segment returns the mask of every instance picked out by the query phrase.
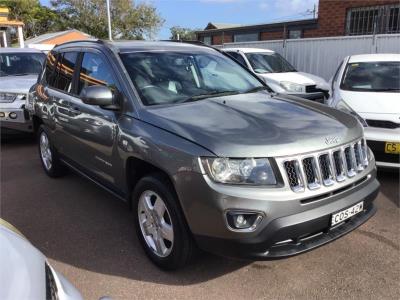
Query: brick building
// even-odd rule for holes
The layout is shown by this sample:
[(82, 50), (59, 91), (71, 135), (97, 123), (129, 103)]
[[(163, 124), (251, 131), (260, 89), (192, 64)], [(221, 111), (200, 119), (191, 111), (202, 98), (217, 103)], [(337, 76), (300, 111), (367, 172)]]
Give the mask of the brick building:
[(197, 32), (197, 39), (207, 44), (218, 45), (223, 43), (281, 39), (288, 38), (303, 38), (354, 35), (396, 33), (400, 33), (400, 5), (399, 1), (387, 0), (319, 0), (318, 13), (318, 17), (309, 19), (283, 22), (252, 25), (244, 25), (209, 23), (205, 29)]

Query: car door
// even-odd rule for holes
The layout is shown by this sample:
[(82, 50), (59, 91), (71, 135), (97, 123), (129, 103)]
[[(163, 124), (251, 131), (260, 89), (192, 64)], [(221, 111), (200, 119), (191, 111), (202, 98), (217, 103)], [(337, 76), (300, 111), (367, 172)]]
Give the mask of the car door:
[(76, 96), (74, 93), (74, 79), (75, 67), (79, 54), (77, 50), (72, 50), (49, 55), (48, 60), (49, 61), (53, 60), (55, 68), (53, 72), (49, 65), (50, 70), (46, 70), (48, 79), (46, 79), (45, 92), (47, 99), (46, 104), (43, 108), (48, 118), (48, 124), (52, 131), (51, 138), (53, 144), (60, 153), (68, 156), (71, 149), (71, 137), (77, 129), (73, 127), (70, 121), (70, 103)]
[(71, 139), (72, 141), (71, 157), (76, 163), (97, 180), (101, 181), (104, 184), (114, 186), (114, 179), (112, 175), (112, 169), (114, 164), (115, 148), (118, 128), (116, 123), (119, 116), (119, 111), (106, 109), (96, 105), (90, 105), (83, 103), (79, 96), (85, 87), (96, 85), (108, 86), (116, 97), (121, 89), (109, 60), (106, 56), (96, 49), (90, 50), (85, 49), (80, 60), (81, 61), (79, 71), (77, 78), (77, 87), (76, 92), (78, 97), (71, 99), (70, 106), (70, 125), (77, 129)]

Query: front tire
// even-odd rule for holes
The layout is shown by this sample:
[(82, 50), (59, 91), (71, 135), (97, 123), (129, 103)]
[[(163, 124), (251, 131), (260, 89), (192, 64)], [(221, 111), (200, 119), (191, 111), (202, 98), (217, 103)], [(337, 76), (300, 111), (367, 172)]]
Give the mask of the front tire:
[(194, 242), (180, 207), (176, 194), (168, 180), (164, 175), (156, 173), (141, 179), (135, 187), (132, 197), (135, 224), (138, 237), (148, 257), (159, 267), (165, 270), (174, 270), (185, 266), (191, 259), (193, 255), (195, 246)]
[(43, 125), (40, 125), (38, 132), (38, 140), (39, 154), (42, 166), (47, 175), (53, 178), (59, 177), (65, 174), (66, 168), (62, 163), (59, 158), (58, 154), (55, 148), (52, 146), (48, 135), (44, 129)]

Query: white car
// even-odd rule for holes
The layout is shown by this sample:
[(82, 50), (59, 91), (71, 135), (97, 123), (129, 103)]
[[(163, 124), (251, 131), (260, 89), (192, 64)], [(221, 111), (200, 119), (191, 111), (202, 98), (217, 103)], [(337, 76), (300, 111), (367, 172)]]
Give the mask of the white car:
[(62, 275), (54, 270), (47, 261), (45, 256), (38, 250), (13, 226), (4, 220), (0, 218), (0, 299), (4, 300), (27, 299), (70, 300), (79, 300), (83, 299), (78, 290)]
[(0, 121), (1, 133), (10, 134), (22, 132), (33, 132), (33, 126), (31, 117), (29, 111), (28, 93), (31, 86), (37, 82), (38, 74), (41, 72), (43, 64), (46, 58), (45, 54), (39, 50), (26, 48), (0, 48)]
[(348, 112), (358, 117), (365, 127), (365, 135), (369, 147), (373, 150), (378, 166), (400, 168), (400, 54), (367, 54), (365, 55), (355, 55), (346, 57), (341, 63), (331, 81), (331, 96), (328, 101), (328, 105)]
[(323, 78), (307, 73), (298, 71), (278, 53), (271, 50), (252, 48), (223, 48), (222, 51), (228, 54), (240, 63), (249, 69), (265, 82), (274, 92), (284, 94), (292, 95), (323, 103), (329, 96), (329, 84)]

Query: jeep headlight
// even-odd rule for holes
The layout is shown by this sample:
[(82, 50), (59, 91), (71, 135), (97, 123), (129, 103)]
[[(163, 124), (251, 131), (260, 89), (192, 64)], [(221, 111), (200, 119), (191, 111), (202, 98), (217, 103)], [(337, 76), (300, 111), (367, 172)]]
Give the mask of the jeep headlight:
[(268, 158), (251, 158), (241, 159), (219, 158), (201, 158), (201, 163), (206, 173), (212, 180), (219, 183), (230, 184), (260, 185), (275, 185), (277, 182), (269, 160)]
[(285, 89), (286, 91), (291, 92), (301, 93), (305, 92), (305, 87), (303, 85), (291, 82), (285, 81), (281, 81), (280, 83), (281, 87)]
[(368, 125), (365, 120), (352, 109), (344, 100), (341, 100), (337, 103), (336, 108), (337, 109), (338, 109), (349, 114), (350, 114), (355, 117), (360, 122), (363, 127), (368, 127)]

